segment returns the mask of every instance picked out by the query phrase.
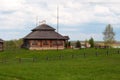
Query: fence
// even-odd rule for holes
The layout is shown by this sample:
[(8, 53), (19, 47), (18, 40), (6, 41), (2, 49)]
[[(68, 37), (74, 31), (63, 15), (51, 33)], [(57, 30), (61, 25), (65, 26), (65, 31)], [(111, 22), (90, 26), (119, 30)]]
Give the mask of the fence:
[(111, 52), (107, 50), (105, 53), (101, 54), (101, 53), (96, 51), (96, 53), (95, 51), (93, 55), (92, 55), (88, 53), (84, 52), (79, 54), (71, 54), (67, 55), (59, 54), (55, 56), (45, 56), (42, 58), (41, 59), (38, 57), (24, 58), (25, 57), (21, 58), (23, 57), (19, 58), (15, 58), (11, 60), (12, 59), (2, 58), (0, 59), (0, 63), (4, 63), (2, 64), (7, 63), (14, 63), (15, 62), (19, 63), (30, 62), (34, 62), (32, 63), (36, 62), (43, 61), (41, 60), (48, 61), (61, 60), (73, 59), (76, 58), (86, 58), (90, 56), (95, 56), (93, 57), (97, 56), (95, 57), (104, 56), (109, 56), (113, 54), (120, 54), (120, 51), (118, 50), (111, 53)]

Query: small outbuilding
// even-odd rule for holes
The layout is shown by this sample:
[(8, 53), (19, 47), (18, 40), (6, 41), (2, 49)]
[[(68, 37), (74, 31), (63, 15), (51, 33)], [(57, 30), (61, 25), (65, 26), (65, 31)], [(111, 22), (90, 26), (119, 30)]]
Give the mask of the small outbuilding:
[(1, 38), (0, 40), (0, 51), (3, 51), (4, 49), (4, 42)]
[(65, 47), (66, 42), (70, 39), (69, 38), (68, 36), (63, 36), (60, 34), (56, 32), (54, 28), (46, 24), (42, 24), (38, 26), (32, 30), (32, 32), (25, 37), (23, 39), (23, 43), (22, 47), (27, 48), (31, 50), (44, 50), (59, 49), (64, 49)]

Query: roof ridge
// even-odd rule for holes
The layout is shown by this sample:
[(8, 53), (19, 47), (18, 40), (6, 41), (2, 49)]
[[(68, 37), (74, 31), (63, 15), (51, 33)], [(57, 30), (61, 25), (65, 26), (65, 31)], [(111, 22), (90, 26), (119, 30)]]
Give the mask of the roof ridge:
[(31, 30), (33, 31), (52, 31), (56, 30), (52, 27), (46, 24), (42, 24), (38, 26), (35, 28)]

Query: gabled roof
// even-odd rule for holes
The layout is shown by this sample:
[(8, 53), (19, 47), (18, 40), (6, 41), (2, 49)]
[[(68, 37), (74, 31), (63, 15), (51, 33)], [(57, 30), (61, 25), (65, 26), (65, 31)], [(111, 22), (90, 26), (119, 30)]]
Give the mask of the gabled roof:
[(47, 31), (45, 30), (50, 31), (54, 31), (55, 29), (50, 26), (46, 24), (42, 24), (38, 26), (31, 31), (39, 31), (37, 30), (42, 31)]
[(66, 37), (65, 37), (60, 34), (54, 31), (56, 30), (50, 26), (46, 24), (41, 24), (43, 25), (40, 25), (32, 30), (32, 32), (25, 37), (23, 38), (26, 39), (60, 39), (67, 40), (70, 38)]

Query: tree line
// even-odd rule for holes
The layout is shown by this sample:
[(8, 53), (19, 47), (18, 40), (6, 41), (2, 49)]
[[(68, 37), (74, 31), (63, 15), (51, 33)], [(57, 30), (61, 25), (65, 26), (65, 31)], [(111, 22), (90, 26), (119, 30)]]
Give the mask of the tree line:
[[(114, 39), (115, 33), (113, 30), (113, 28), (111, 24), (108, 24), (105, 29), (103, 33), (104, 38), (103, 36), (103, 38), (105, 46), (106, 45), (110, 45), (114, 43), (115, 43), (115, 37)], [(89, 43), (90, 44), (90, 48), (94, 48), (95, 47), (95, 43), (93, 38), (92, 36), (89, 40), (85, 40), (84, 43), (84, 44)], [(75, 44), (75, 48), (81, 48), (81, 43), (78, 39)], [(69, 46), (71, 46), (71, 43), (69, 42), (66, 44)]]

